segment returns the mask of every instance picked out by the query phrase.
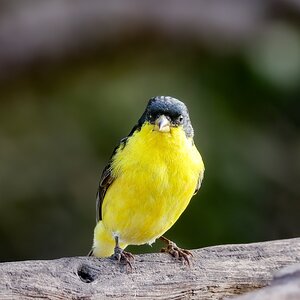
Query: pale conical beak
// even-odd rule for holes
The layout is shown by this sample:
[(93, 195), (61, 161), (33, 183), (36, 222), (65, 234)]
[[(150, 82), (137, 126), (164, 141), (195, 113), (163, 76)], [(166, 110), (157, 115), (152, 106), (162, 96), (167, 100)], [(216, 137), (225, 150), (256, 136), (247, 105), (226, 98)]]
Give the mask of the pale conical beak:
[(161, 132), (170, 132), (170, 122), (167, 118), (166, 116), (162, 115), (160, 117), (156, 119), (155, 124), (154, 130)]

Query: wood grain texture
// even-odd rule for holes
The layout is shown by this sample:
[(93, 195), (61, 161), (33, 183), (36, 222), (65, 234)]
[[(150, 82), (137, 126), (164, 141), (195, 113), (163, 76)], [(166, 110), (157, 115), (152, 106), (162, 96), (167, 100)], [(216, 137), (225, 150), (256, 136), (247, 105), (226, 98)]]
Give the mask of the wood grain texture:
[(285, 268), (277, 273), (272, 281), (270, 286), (260, 289), (257, 291), (251, 292), (241, 296), (233, 298), (236, 300), (270, 300), (268, 299), (277, 300), (296, 300), (300, 299), (300, 264), (296, 264)]
[(0, 299), (101, 299), (114, 298), (131, 299), (135, 298), (146, 299), (218, 299), (244, 293), (268, 285), (272, 279), (274, 273), (284, 267), (300, 262), (300, 238), (239, 245), (224, 245), (193, 250), (193, 264), (190, 268), (175, 261), (170, 257), (163, 253), (136, 255), (133, 271), (128, 272), (116, 262), (109, 259), (99, 259), (92, 257), (72, 257), (53, 260), (35, 261), (9, 262), (0, 264)]

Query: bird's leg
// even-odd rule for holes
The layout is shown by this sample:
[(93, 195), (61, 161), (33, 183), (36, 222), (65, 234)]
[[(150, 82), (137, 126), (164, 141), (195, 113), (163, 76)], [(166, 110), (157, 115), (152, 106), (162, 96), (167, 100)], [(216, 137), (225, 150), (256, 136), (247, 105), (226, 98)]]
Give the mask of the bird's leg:
[(134, 256), (130, 253), (123, 250), (119, 245), (119, 239), (116, 235), (115, 240), (116, 245), (114, 249), (114, 254), (110, 257), (113, 259), (114, 259), (123, 264), (130, 267), (130, 269), (132, 269), (132, 265), (130, 261), (130, 260), (134, 260)]
[(169, 253), (170, 255), (176, 259), (180, 260), (184, 262), (189, 266), (190, 266), (191, 262), (190, 263), (190, 258), (189, 256), (193, 257), (193, 255), (190, 251), (183, 249), (179, 248), (175, 243), (168, 239), (163, 236), (162, 235), (159, 239), (168, 245), (166, 247), (161, 249), (161, 252)]

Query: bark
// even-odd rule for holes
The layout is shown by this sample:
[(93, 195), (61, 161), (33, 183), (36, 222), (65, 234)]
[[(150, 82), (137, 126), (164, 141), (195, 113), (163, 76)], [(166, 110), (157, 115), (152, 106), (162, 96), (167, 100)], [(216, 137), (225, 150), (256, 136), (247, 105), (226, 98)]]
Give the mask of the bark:
[(235, 300), (265, 300), (269, 299), (276, 300), (296, 300), (300, 299), (300, 264), (298, 264), (287, 267), (280, 271), (276, 275), (270, 286), (266, 287), (254, 292), (252, 292), (242, 296), (236, 297)]
[[(164, 253), (136, 255), (132, 271), (127, 269), (115, 261), (108, 259), (99, 259), (92, 257), (72, 257), (53, 260), (43, 260), (0, 263), (0, 299), (29, 299), (33, 298), (54, 299), (101, 299), (114, 298), (131, 299), (135, 298), (146, 299), (220, 299), (244, 293), (268, 285), (271, 281), (275, 272), (284, 267), (300, 262), (300, 237), (295, 239), (281, 240), (239, 245), (223, 245), (193, 250), (192, 266), (190, 268), (180, 262), (176, 261)], [(284, 290), (286, 285), (277, 285), (277, 289)], [(300, 299), (300, 291), (298, 286), (297, 294)], [(287, 275), (284, 280), (290, 281)]]

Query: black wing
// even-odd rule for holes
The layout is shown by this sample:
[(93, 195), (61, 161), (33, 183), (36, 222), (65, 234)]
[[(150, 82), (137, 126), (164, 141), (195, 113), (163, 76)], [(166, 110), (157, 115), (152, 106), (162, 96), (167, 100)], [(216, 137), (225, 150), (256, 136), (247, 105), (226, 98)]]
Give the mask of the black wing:
[(196, 187), (194, 194), (195, 195), (199, 190), (201, 186), (202, 181), (204, 176), (204, 171), (202, 171), (199, 175), (198, 181)]
[(106, 192), (115, 179), (112, 175), (112, 163), (115, 155), (119, 149), (123, 150), (129, 138), (133, 135), (135, 131), (139, 131), (141, 128), (144, 121), (145, 116), (144, 118), (145, 112), (134, 127), (133, 127), (128, 136), (122, 139), (121, 140), (119, 144), (114, 150), (110, 159), (103, 171), (101, 177), (98, 190), (96, 196), (96, 221), (98, 224), (98, 221), (102, 220), (102, 205)]
[(111, 174), (111, 161), (110, 161), (103, 171), (101, 177), (98, 190), (96, 196), (96, 222), (100, 221), (102, 218), (102, 204), (107, 190), (112, 183), (114, 179), (112, 175)]
[(115, 179), (112, 175), (112, 162), (116, 153), (119, 149), (124, 149), (125, 146), (128, 139), (128, 137), (125, 137), (120, 141), (119, 145), (115, 148), (111, 157), (108, 163), (105, 167), (103, 171), (101, 176), (98, 190), (96, 196), (96, 222), (102, 220), (102, 205), (106, 192)]

